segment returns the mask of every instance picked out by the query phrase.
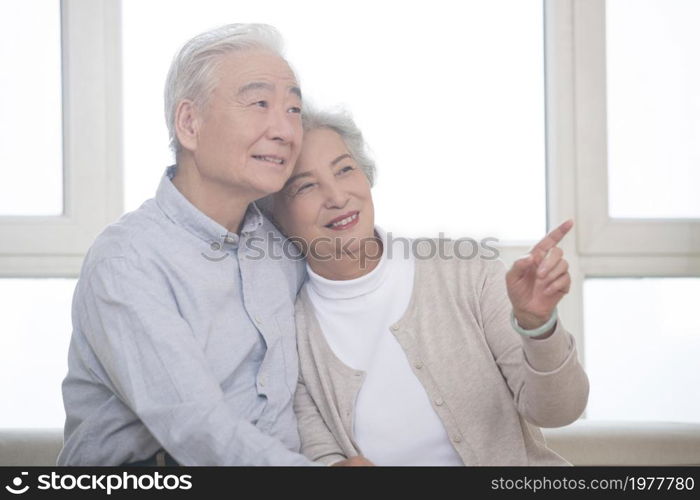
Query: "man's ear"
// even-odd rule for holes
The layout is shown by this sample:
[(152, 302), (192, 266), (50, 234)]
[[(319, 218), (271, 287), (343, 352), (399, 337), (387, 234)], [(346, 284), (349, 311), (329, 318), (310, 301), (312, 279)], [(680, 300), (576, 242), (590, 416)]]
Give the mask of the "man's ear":
[(198, 111), (193, 102), (189, 100), (183, 100), (178, 103), (175, 115), (175, 131), (179, 142), (183, 148), (192, 151), (196, 150), (198, 141), (199, 123)]

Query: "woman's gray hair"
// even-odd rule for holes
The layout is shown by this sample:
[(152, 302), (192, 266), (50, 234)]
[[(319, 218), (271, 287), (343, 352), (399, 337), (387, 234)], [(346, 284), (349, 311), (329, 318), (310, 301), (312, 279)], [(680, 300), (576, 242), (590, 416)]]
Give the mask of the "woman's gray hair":
[(282, 57), (282, 37), (274, 27), (263, 24), (239, 24), (226, 25), (200, 34), (188, 41), (180, 50), (172, 61), (166, 80), (164, 95), (165, 117), (169, 133), (170, 147), (176, 155), (181, 149), (175, 128), (175, 116), (177, 107), (182, 100), (192, 100), (196, 106), (204, 108), (216, 84), (215, 74), (222, 55), (232, 52), (248, 49), (263, 49), (268, 50)]
[(376, 178), (376, 167), (374, 162), (369, 153), (368, 148), (364, 141), (362, 133), (354, 121), (350, 113), (342, 109), (330, 110), (326, 111), (305, 107), (302, 114), (302, 120), (305, 134), (313, 130), (323, 128), (332, 130), (339, 134), (351, 155), (358, 163), (368, 180), (371, 186), (373, 186)]

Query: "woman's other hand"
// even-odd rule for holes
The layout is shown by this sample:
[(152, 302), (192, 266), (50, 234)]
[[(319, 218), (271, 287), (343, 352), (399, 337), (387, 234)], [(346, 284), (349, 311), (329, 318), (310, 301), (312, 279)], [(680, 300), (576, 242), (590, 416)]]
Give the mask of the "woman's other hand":
[[(513, 312), (518, 323), (521, 327), (528, 330), (537, 328), (547, 322), (558, 303), (570, 290), (571, 280), (568, 270), (569, 264), (563, 257), (563, 252), (557, 245), (574, 225), (573, 220), (569, 219), (544, 237), (540, 242), (536, 244), (528, 254), (516, 260), (506, 275), (506, 283), (509, 298), (513, 307)], [(551, 331), (537, 338), (548, 336)]]
[(370, 466), (374, 466), (374, 464), (363, 456), (354, 456), (338, 462), (331, 465), (334, 466), (346, 466), (351, 467)]

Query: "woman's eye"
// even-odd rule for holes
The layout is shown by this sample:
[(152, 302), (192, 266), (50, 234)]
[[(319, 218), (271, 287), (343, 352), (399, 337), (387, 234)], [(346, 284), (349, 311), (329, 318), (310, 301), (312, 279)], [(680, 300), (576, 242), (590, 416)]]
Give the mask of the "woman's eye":
[(268, 102), (264, 100), (260, 100), (262, 101), (256, 101), (254, 104), (255, 106), (263, 108), (267, 108), (268, 106)]
[(301, 107), (292, 107), (288, 109), (290, 113), (300, 114), (302, 111)]
[(302, 185), (295, 191), (295, 194), (300, 194), (304, 192), (309, 190), (315, 184), (311, 183), (306, 183)]
[(338, 172), (338, 174), (342, 174), (346, 173), (355, 169), (355, 167), (351, 166), (348, 165), (341, 168)]

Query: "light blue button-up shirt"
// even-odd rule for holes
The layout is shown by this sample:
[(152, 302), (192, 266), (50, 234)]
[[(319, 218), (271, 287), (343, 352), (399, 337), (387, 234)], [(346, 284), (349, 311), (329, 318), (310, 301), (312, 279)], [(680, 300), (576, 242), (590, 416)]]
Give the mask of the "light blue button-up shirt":
[[(299, 438), (292, 406), (298, 371), (293, 311), (294, 298), (305, 276), (303, 263), (283, 253), (280, 234), (253, 204), (247, 210), (240, 236), (230, 232), (195, 208), (171, 183), (174, 167), (167, 169), (155, 197), (107, 228), (97, 239), (85, 258), (73, 300), (73, 330), (63, 394), (66, 412), (65, 443), (58, 459), (58, 465), (114, 465), (143, 460), (163, 448), (182, 465), (308, 465), (312, 463), (298, 454)], [(271, 234), (278, 240), (271, 244)]]

